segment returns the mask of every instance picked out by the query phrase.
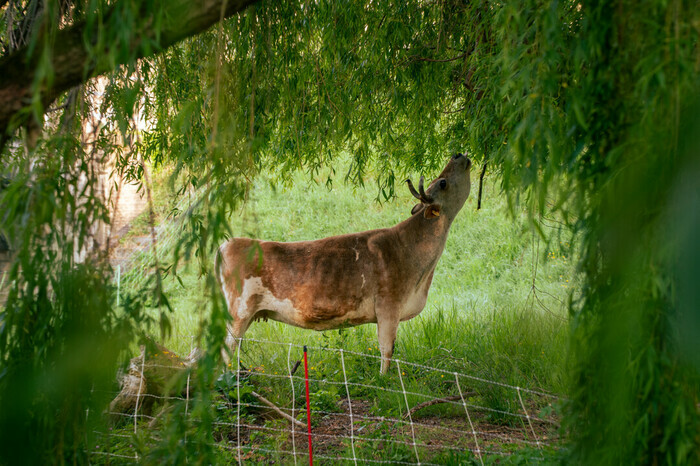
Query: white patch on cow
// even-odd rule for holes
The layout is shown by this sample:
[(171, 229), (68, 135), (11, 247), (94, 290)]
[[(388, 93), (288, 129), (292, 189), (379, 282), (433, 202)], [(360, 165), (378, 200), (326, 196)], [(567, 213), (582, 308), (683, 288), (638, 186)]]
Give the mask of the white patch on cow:
[[(275, 314), (268, 316), (272, 319), (293, 325), (300, 325), (300, 311), (293, 306), (291, 300), (287, 299), (280, 299), (273, 295), (271, 291), (264, 286), (260, 277), (252, 277), (244, 280), (241, 295), (239, 299), (237, 314), (242, 319), (249, 319), (254, 317), (255, 313), (259, 310), (268, 310)], [(251, 296), (259, 296), (257, 308), (253, 309), (248, 309), (248, 302)]]

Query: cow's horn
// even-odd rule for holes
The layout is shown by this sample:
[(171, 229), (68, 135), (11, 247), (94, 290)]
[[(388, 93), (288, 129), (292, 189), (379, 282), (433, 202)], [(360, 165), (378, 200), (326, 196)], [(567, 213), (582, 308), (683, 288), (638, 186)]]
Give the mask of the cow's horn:
[(420, 195), (422, 200), (427, 203), (431, 203), (433, 199), (426, 195), (426, 194), (424, 190), (424, 178), (422, 175), (419, 182), (419, 189)]
[(416, 198), (421, 201), (423, 201), (423, 200), (419, 194), (415, 189), (410, 179), (408, 179), (404, 181), (406, 181), (408, 185), (408, 187), (412, 195)]

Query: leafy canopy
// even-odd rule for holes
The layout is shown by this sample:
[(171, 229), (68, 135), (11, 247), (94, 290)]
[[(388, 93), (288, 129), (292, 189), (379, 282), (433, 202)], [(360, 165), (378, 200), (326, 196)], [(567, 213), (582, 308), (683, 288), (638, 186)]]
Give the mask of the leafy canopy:
[[(696, 204), (698, 185), (683, 174), (698, 171), (696, 131), (700, 12), (691, 0), (609, 1), (522, 0), (515, 2), (478, 1), (262, 2), (204, 32), (159, 53), (157, 38), (169, 27), (160, 2), (11, 2), (3, 7), (2, 43), (9, 44), (13, 26), (25, 28), (34, 76), (29, 114), (4, 150), (4, 176), (13, 179), (2, 195), (2, 226), (16, 250), (12, 289), (0, 330), (0, 400), (34, 408), (35, 415), (24, 423), (41, 432), (63, 432), (50, 413), (67, 411), (34, 388), (21, 397), (9, 389), (21, 371), (28, 387), (53, 369), (52, 362), (72, 355), (74, 312), (98, 313), (86, 321), (101, 331), (124, 328), (114, 342), (124, 344), (147, 328), (146, 305), (159, 305), (161, 329), (168, 330), (168, 305), (159, 283), (169, 264), (196, 255), (213, 297), (216, 285), (210, 270), (212, 253), (228, 232), (227, 216), (251, 186), (250, 180), (265, 169), (284, 179), (298, 169), (315, 176), (324, 169), (360, 185), (371, 171), (381, 197), (390, 199), (406, 172), (434, 172), (448, 154), (466, 149), (474, 159), (498, 174), (510, 200), (528, 205), (535, 228), (542, 211), (555, 210), (580, 236), (586, 285), (582, 301), (571, 303), (571, 394), (566, 416), (573, 460), (586, 463), (659, 462), (685, 463), (698, 460), (697, 361), (688, 361), (683, 352), (698, 335), (696, 298), (689, 286), (700, 271), (682, 256), (697, 257), (698, 245), (688, 240), (697, 229)], [(117, 311), (108, 285), (74, 293), (60, 293), (85, 266), (108, 284), (111, 270), (97, 249), (83, 255), (95, 221), (106, 216), (105, 199), (99, 195), (95, 163), (116, 155), (116, 170), (148, 186), (146, 165), (172, 167), (175, 188), (199, 190), (199, 202), (185, 214), (186, 228), (173, 260), (157, 261), (152, 280)], [(88, 145), (81, 138), (98, 89), (93, 80), (57, 98), (36, 146), (33, 137), (61, 68), (49, 52), (64, 28), (99, 22), (106, 37), (124, 37), (118, 48), (88, 47), (88, 55), (104, 65), (85, 69), (110, 72), (99, 106), (108, 117)], [(225, 332), (226, 312), (212, 296), (212, 312), (201, 327), (207, 350), (197, 381), (209, 387)], [(65, 458), (82, 455), (82, 441), (37, 435), (45, 441), (36, 451), (45, 457), (50, 444), (65, 445)], [(198, 404), (201, 422), (191, 444), (207, 459), (207, 396)], [(145, 20), (156, 45), (134, 53), (131, 47)], [(353, 161), (347, 174), (335, 172), (339, 154), (346, 150)], [(80, 427), (83, 402), (77, 402), (69, 418)], [(10, 12), (38, 21), (34, 27), (18, 24)], [(119, 11), (118, 20), (102, 21), (106, 11)], [(138, 129), (140, 118), (150, 124)], [(133, 142), (125, 151), (121, 141)]]

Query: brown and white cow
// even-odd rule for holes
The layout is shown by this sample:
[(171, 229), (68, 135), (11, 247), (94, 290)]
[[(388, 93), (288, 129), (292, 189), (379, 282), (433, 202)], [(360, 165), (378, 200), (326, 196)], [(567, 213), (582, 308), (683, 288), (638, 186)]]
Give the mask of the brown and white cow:
[(226, 344), (233, 346), (235, 339), (243, 337), (252, 320), (271, 319), (306, 329), (325, 330), (376, 322), (382, 359), (381, 373), (386, 373), (392, 356), (399, 322), (414, 318), (424, 308), (436, 265), (443, 251), (450, 226), (470, 193), (470, 160), (461, 154), (455, 154), (442, 172), (424, 191), (422, 176), (417, 193), (408, 179), (409, 190), (421, 202), (413, 208), (411, 217), (392, 227), (330, 237), (313, 241), (285, 242), (263, 241), (245, 238), (233, 238), (219, 248), (216, 267), (229, 310), (233, 318)]

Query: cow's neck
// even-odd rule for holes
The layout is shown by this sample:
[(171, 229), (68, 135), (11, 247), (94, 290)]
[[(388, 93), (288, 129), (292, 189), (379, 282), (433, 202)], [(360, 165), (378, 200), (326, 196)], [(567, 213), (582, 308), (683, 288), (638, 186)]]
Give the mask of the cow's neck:
[(446, 216), (440, 218), (426, 219), (421, 212), (397, 225), (396, 230), (402, 246), (414, 252), (414, 259), (417, 265), (423, 265), (427, 267), (434, 266), (444, 249), (447, 237), (452, 220)]

